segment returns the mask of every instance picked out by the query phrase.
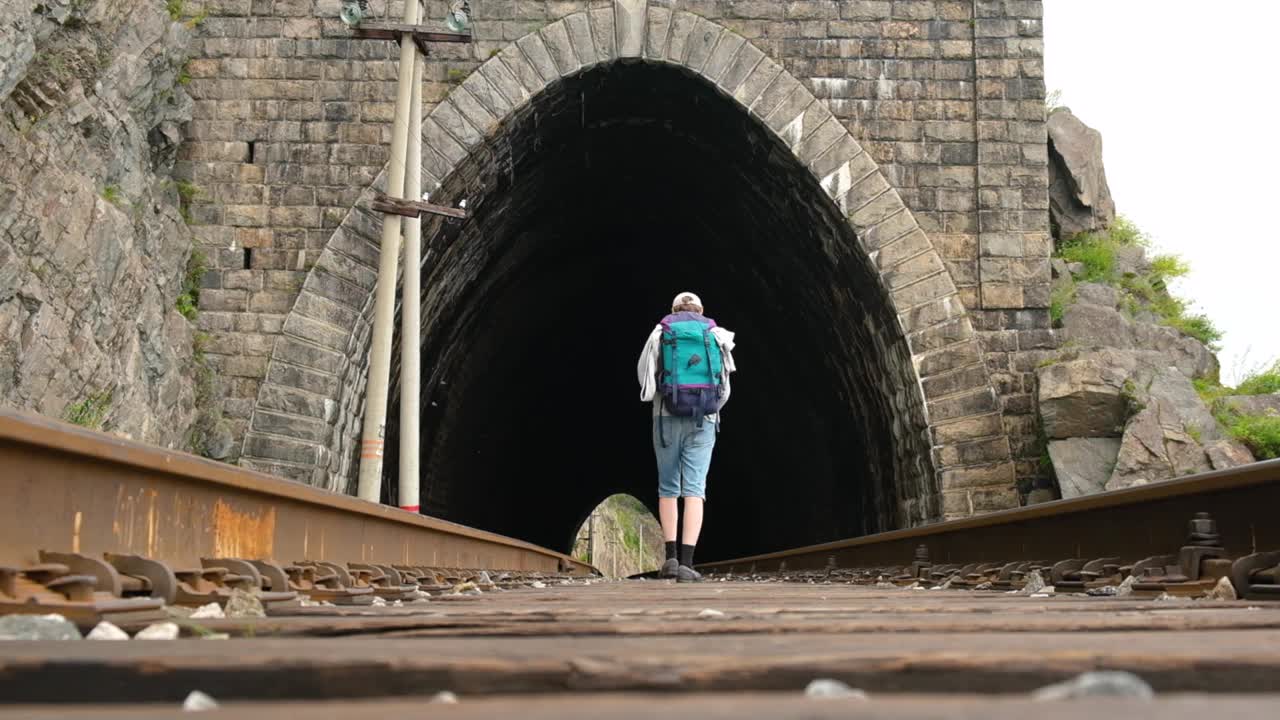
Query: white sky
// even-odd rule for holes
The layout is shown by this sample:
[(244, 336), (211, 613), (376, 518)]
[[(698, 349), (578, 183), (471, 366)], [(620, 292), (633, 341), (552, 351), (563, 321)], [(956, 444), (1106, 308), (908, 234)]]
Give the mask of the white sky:
[(1280, 233), (1275, 220), (1280, 154), (1276, 136), (1278, 48), (1274, 30), (1280, 23), (1280, 1), (1244, 0), (1218, 12), (1192, 0), (1045, 0), (1046, 86), (1063, 91), (1061, 103), (1103, 134), (1106, 173), (1118, 210), (1152, 236), (1155, 251), (1180, 254), (1193, 269), (1174, 289), (1213, 319), (1226, 335), (1219, 353), (1225, 384), (1234, 384), (1241, 372), (1280, 358), (1280, 333), (1277, 329), (1276, 297), (1280, 297)]

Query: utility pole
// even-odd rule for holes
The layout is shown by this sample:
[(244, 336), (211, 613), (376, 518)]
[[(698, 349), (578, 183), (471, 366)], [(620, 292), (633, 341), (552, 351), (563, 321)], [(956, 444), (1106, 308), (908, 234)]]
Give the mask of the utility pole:
[[(341, 16), (356, 38), (400, 41), (397, 93), (385, 194), (377, 194), (368, 207), (383, 214), (383, 224), (361, 442), (358, 497), (373, 502), (380, 502), (396, 287), (402, 228), (404, 233), (405, 258), (402, 345), (399, 499), (403, 510), (419, 511), (419, 462), (421, 214), (428, 213), (461, 222), (468, 216), (464, 210), (434, 205), (421, 201), (421, 138), (423, 65), (417, 54), (428, 55), (428, 42), (468, 43), (473, 39), (469, 32), (457, 32), (469, 26), (469, 6), (465, 1), (450, 11), (448, 24), (455, 32), (441, 32), (417, 25), (420, 0), (405, 0), (404, 23), (362, 22), (368, 7), (367, 0), (344, 0)], [(406, 226), (401, 217), (412, 219)]]
[[(358, 494), (361, 499), (376, 503), (380, 502), (395, 298), (402, 219), (400, 215), (385, 213), (380, 247), (380, 259), (375, 296), (375, 306), (362, 433), (358, 488)], [(394, 115), (390, 157), (387, 176), (387, 196), (404, 200), (406, 159), (414, 78), (417, 73), (416, 48), (412, 32), (401, 33), (397, 96)], [(412, 27), (417, 22), (418, 0), (405, 0), (404, 23)], [(415, 166), (421, 166), (420, 156), (414, 159)]]
[[(401, 378), (398, 494), (400, 509), (415, 513), (420, 512), (419, 432), (420, 370), (420, 337), (421, 217), (405, 219), (401, 341)], [(423, 62), (415, 54), (413, 64), (413, 86), (410, 105), (410, 122), (407, 150), (409, 163), (405, 185), (406, 198), (416, 201), (422, 197), (421, 147)], [(418, 0), (407, 0), (415, 5)]]
[(600, 560), (596, 552), (596, 515), (594, 509), (588, 519), (588, 555), (593, 566)]

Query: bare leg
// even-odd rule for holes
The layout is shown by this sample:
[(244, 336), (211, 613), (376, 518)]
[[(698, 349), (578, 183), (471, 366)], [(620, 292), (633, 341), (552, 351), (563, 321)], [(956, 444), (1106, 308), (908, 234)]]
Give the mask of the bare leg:
[(699, 537), (703, 521), (704, 511), (704, 498), (685, 497), (684, 504), (683, 530), (681, 540), (682, 544), (689, 545), (696, 545)]
[(659, 516), (665, 542), (673, 542), (677, 540), (678, 520), (678, 498), (659, 498), (658, 500)]

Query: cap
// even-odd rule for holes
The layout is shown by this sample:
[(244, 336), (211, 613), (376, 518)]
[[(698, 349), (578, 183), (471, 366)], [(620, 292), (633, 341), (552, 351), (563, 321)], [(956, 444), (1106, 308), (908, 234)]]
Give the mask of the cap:
[(682, 292), (676, 296), (672, 302), (672, 307), (673, 311), (678, 306), (686, 304), (690, 304), (695, 305), (700, 308), (705, 308), (699, 297), (695, 294), (690, 292)]

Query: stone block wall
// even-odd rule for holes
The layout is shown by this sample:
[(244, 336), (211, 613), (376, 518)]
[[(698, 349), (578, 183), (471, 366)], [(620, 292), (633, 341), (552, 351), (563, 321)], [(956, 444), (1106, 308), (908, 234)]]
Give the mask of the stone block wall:
[[(1035, 476), (1037, 452), (1030, 394), (1041, 349), (1052, 343), (1048, 319), (1049, 245), (1041, 15), (1039, 0), (741, 0), (652, 1), (648, 4), (696, 13), (744, 37), (804, 83), (867, 149), (941, 255), (972, 321), (939, 325), (932, 334), (984, 354), (1001, 396), (983, 390), (951, 392), (942, 379), (923, 390), (964, 421), (938, 429), (940, 447), (948, 434), (995, 437), (1007, 429), (1023, 480)], [(391, 43), (352, 40), (337, 18), (337, 0), (210, 0), (189, 70), (195, 109), (179, 170), (201, 190), (191, 207), (197, 236), (215, 266), (206, 279), (200, 323), (212, 337), (211, 357), (230, 389), (226, 412), (242, 436), (273, 350), (300, 285), (354, 202), (386, 162), (395, 85), (395, 48)], [(473, 0), (475, 44), (433, 45), (423, 92), (428, 111), (486, 59), (515, 40), (573, 12), (614, 6), (612, 1)], [(959, 487), (988, 485), (997, 466), (977, 466), (985, 456), (999, 457), (1001, 438), (936, 451), (937, 465), (970, 464), (945, 481)], [(1007, 497), (958, 492), (945, 514), (967, 514), (1004, 505)], [(343, 268), (352, 294), (368, 286), (368, 266), (353, 260)], [(425, 8), (428, 22), (444, 17), (445, 3), (433, 0)], [(374, 3), (375, 12), (399, 19), (401, 8)]]

